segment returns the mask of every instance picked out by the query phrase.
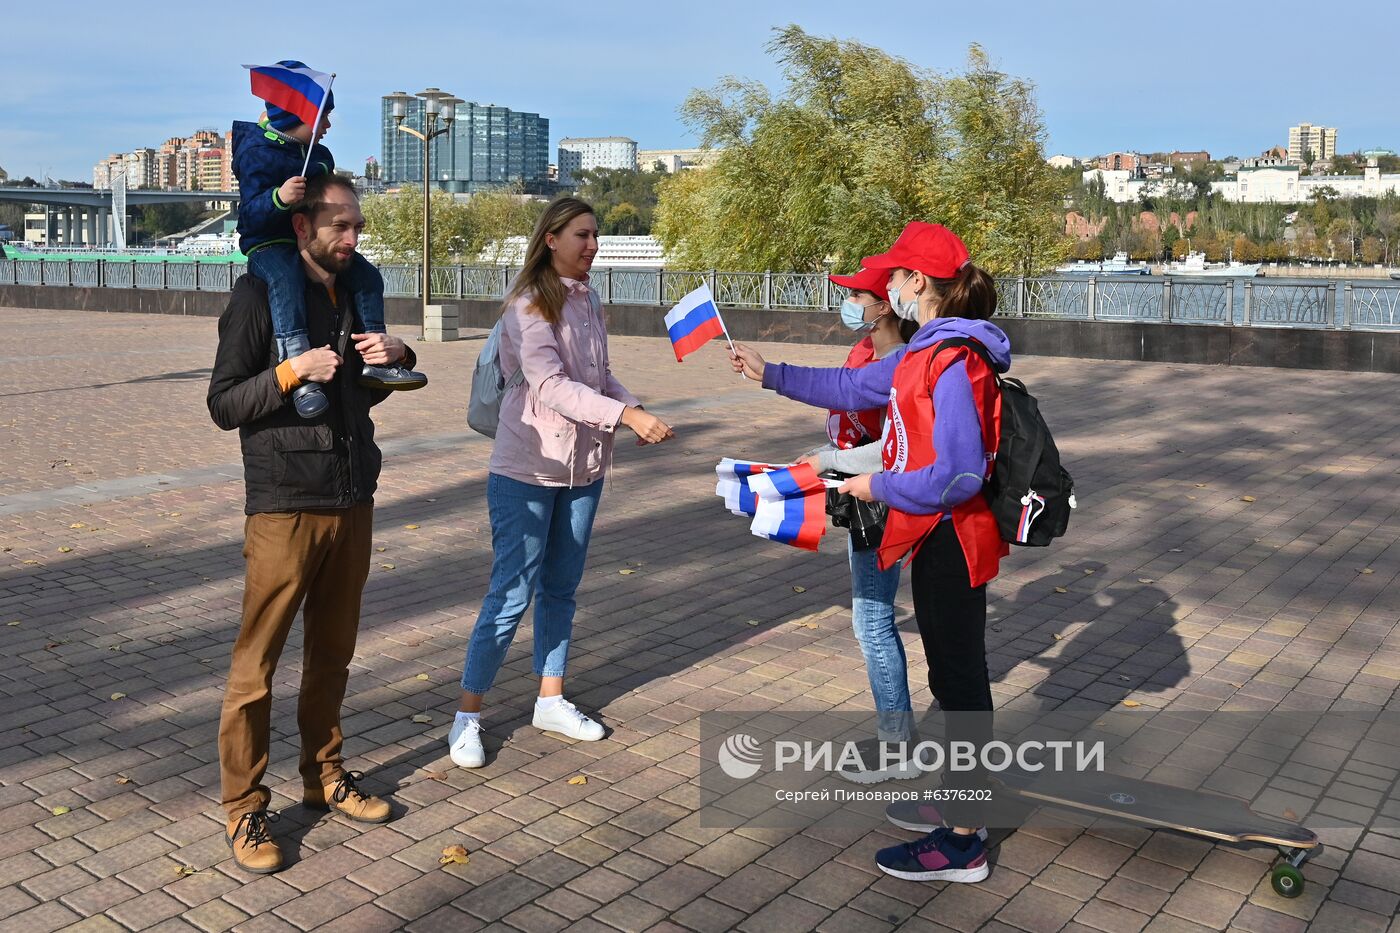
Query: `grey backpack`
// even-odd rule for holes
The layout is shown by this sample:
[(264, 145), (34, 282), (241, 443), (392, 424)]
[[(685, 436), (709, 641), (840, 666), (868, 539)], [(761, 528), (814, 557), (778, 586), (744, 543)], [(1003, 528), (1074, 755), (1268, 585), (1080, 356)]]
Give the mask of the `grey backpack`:
[(474, 430), (486, 436), (495, 438), (498, 427), (502, 400), (506, 390), (524, 383), (523, 369), (517, 370), (507, 381), (503, 376), (498, 355), (501, 329), (503, 325), (503, 317), (493, 327), (478, 357), (473, 374), (471, 392), (468, 408), (468, 424)]

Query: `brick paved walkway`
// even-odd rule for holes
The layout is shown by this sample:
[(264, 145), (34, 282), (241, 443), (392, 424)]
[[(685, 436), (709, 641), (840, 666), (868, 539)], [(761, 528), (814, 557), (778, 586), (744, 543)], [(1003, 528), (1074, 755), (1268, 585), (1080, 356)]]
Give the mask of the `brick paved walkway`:
[[(0, 638), (0, 929), (174, 929), (645, 930), (1156, 930), (1400, 930), (1400, 817), (1338, 836), (1307, 872), (1307, 893), (1288, 902), (1268, 890), (1269, 849), (1234, 850), (1171, 834), (1101, 828), (1024, 829), (999, 842), (990, 879), (977, 886), (908, 883), (877, 874), (873, 852), (907, 836), (888, 825), (793, 830), (708, 828), (697, 812), (697, 716), (715, 708), (868, 708), (866, 680), (845, 607), (850, 593), (838, 536), (814, 557), (754, 538), (713, 499), (713, 463), (722, 454), (782, 459), (817, 443), (821, 418), (728, 376), (718, 347), (678, 366), (660, 341), (615, 339), (615, 370), (678, 430), (677, 443), (622, 453), (602, 509), (580, 601), (569, 693), (614, 730), (605, 742), (569, 745), (531, 729), (528, 626), (509, 657), (485, 720), (499, 752), (477, 773), (453, 768), (443, 752), (463, 653), (490, 567), (483, 494), (488, 443), (464, 430), (465, 387), (479, 341), (417, 346), (433, 386), (376, 409), (386, 461), (361, 638), (345, 710), (348, 761), (397, 802), (398, 818), (372, 829), (303, 811), (295, 800), (297, 636), (277, 677), (271, 781), (291, 868), (253, 879), (227, 861), (217, 803), (216, 716), (239, 604), (242, 490), (236, 437), (213, 428), (203, 403), (216, 332), (213, 320), (1, 309), (10, 348), (0, 362)], [(1400, 408), (1391, 376), (1026, 359), (1015, 368), (1040, 396), (1078, 480), (1081, 508), (1069, 538), (1047, 551), (1016, 553), (993, 588), (992, 666), (999, 706), (1079, 698), (1171, 709), (1261, 709), (1302, 696), (1392, 709), (1400, 676), (1400, 494)], [(930, 701), (905, 586), (900, 601), (917, 707)], [(835, 364), (832, 348), (765, 347), (774, 358)], [(457, 843), (470, 850), (469, 864), (438, 867), (440, 850)]]

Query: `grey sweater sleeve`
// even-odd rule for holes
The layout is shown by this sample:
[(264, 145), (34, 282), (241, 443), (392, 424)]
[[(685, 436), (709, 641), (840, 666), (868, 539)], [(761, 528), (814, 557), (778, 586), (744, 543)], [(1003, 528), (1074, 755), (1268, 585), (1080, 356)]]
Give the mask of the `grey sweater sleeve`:
[(842, 473), (854, 475), (881, 472), (883, 468), (881, 444), (874, 442), (849, 449), (829, 449), (821, 451), (819, 455), (821, 470), (835, 470)]

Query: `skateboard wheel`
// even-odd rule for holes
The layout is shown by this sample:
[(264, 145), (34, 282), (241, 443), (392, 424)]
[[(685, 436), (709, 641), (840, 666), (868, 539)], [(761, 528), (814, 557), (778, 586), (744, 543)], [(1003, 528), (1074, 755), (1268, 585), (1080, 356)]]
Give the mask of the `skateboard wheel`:
[(1275, 892), (1284, 898), (1294, 898), (1300, 896), (1304, 887), (1304, 880), (1302, 874), (1293, 865), (1286, 863), (1280, 863), (1274, 867), (1271, 877), (1271, 884)]

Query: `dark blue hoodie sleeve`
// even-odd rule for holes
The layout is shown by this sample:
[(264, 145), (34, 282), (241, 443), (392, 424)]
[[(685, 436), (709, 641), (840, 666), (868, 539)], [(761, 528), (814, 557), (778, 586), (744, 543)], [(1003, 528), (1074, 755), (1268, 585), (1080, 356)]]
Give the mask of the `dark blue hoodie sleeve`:
[(270, 158), (261, 147), (254, 147), (245, 152), (235, 152), (234, 171), (242, 197), (239, 209), (240, 228), (245, 235), (260, 237), (278, 229), (291, 209), (279, 200), (275, 191), (292, 175), (285, 174), (279, 160)]
[(986, 463), (981, 424), (964, 362), (960, 360), (946, 368), (935, 383), (933, 394), (934, 409), (937, 413), (933, 440), (936, 459), (932, 465), (912, 472), (898, 473), (884, 472), (875, 474), (870, 482), (873, 495), (893, 508), (911, 514), (945, 513), (978, 493), (983, 485)]
[(860, 410), (883, 407), (887, 404), (894, 371), (904, 352), (903, 347), (888, 356), (859, 368), (835, 367), (805, 367), (779, 363), (766, 364), (763, 377), (763, 386), (789, 398), (822, 408), (842, 410)]

